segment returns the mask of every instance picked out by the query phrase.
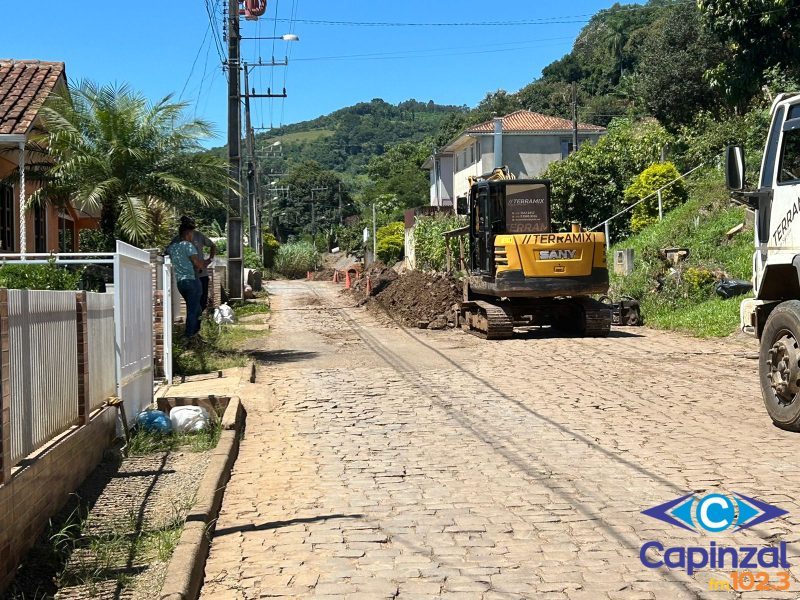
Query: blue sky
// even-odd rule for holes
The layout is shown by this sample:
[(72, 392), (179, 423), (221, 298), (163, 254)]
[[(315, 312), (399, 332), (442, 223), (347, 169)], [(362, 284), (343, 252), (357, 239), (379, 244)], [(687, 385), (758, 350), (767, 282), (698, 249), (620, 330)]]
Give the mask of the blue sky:
[[(440, 103), (474, 106), (487, 92), (500, 88), (514, 92), (540, 75), (541, 68), (568, 52), (578, 32), (592, 14), (613, 4), (610, 0), (573, 0), (565, 3), (534, 0), (506, 0), (501, 6), (475, 0), (269, 0), (267, 16), (256, 24), (243, 21), (243, 36), (297, 34), (300, 42), (243, 41), (243, 60), (257, 63), (259, 56), (265, 61), (289, 59), (289, 66), (254, 69), (250, 84), (257, 92), (278, 91), (286, 85), (288, 98), (253, 102), (254, 125), (268, 127), (310, 119), (356, 102), (379, 98), (394, 103), (411, 98)], [(173, 92), (191, 103), (189, 113), (212, 121), (222, 136), (226, 122), (226, 85), (206, 6), (217, 12), (213, 27), (220, 34), (222, 0), (140, 0), (124, 2), (39, 0), (36, 4), (8, 1), (3, 5), (3, 20), (15, 26), (4, 28), (0, 43), (0, 57), (65, 61), (71, 81), (86, 78), (99, 82), (127, 82), (153, 100)], [(489, 21), (528, 22), (514, 25), (474, 26), (468, 24)], [(363, 23), (408, 23), (404, 26), (359, 26)], [(223, 144), (223, 137), (209, 143)]]

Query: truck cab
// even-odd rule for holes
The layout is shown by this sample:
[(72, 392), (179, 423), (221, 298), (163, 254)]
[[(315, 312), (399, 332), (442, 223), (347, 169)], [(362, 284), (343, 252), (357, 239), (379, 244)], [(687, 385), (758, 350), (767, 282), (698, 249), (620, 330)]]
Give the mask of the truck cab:
[(800, 430), (800, 94), (782, 94), (775, 99), (771, 109), (771, 120), (756, 190), (748, 190), (745, 181), (745, 156), (740, 146), (728, 146), (726, 160), (726, 181), (733, 197), (745, 202), (755, 210), (753, 273), (754, 298), (743, 301), (740, 310), (742, 330), (760, 339), (759, 372), (762, 395), (767, 411), (775, 424), (783, 429)]

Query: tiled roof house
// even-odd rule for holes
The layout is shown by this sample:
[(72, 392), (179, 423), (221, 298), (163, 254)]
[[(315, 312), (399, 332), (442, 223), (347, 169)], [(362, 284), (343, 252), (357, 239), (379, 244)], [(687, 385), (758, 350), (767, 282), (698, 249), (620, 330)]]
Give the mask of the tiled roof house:
[[(95, 220), (80, 214), (70, 206), (59, 208), (55, 206), (28, 207), (27, 199), (38, 184), (29, 177), (23, 177), (35, 165), (39, 168), (47, 159), (36, 145), (31, 143), (33, 135), (40, 133), (39, 110), (49, 95), (67, 83), (64, 63), (33, 60), (0, 60), (0, 253), (20, 252), (22, 238), (25, 237), (25, 252), (75, 251), (79, 226), (94, 227)], [(24, 220), (20, 220), (20, 204), (25, 203)], [(24, 222), (25, 235), (21, 236), (21, 227)]]
[[(569, 120), (525, 110), (520, 110), (507, 115), (472, 126), (430, 157), (423, 166), (430, 171), (430, 204), (434, 206), (452, 206), (457, 197), (465, 196), (468, 190), (468, 177), (490, 173), (495, 166), (506, 166), (518, 178), (535, 178), (540, 176), (550, 163), (565, 157), (572, 151), (573, 137), (573, 123)], [(595, 142), (607, 131), (602, 127), (590, 124), (578, 123), (578, 145)]]

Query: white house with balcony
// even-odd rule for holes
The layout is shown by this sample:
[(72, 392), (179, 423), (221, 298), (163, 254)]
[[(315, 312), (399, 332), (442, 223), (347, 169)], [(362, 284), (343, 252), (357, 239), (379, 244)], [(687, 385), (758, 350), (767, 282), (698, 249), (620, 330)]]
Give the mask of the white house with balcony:
[[(495, 167), (506, 166), (518, 178), (536, 178), (542, 175), (548, 165), (569, 155), (573, 150), (573, 121), (524, 110), (520, 110), (473, 126), (428, 158), (422, 167), (430, 171), (430, 205), (442, 207), (454, 206), (454, 199), (468, 195), (468, 176), (477, 176), (491, 172)], [(603, 127), (579, 122), (577, 129), (579, 146), (586, 143), (594, 143), (607, 132)]]

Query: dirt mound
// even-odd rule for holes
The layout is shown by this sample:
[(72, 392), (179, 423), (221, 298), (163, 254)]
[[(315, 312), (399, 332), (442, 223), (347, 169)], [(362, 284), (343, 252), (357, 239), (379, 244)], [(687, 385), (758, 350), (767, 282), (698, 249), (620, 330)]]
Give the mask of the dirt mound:
[(406, 325), (423, 328), (440, 329), (455, 325), (457, 320), (453, 308), (462, 298), (461, 283), (444, 273), (429, 273), (412, 270), (400, 275), (393, 269), (379, 264), (367, 270), (364, 278), (354, 283), (353, 294), (363, 302), (367, 302), (366, 289), (366, 276), (369, 276), (372, 286), (372, 295), (381, 308)]
[(334, 274), (334, 269), (327, 268), (321, 270), (315, 271), (312, 276), (312, 281), (332, 281)]

